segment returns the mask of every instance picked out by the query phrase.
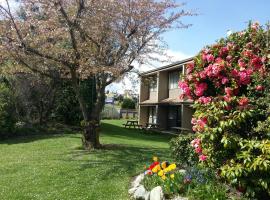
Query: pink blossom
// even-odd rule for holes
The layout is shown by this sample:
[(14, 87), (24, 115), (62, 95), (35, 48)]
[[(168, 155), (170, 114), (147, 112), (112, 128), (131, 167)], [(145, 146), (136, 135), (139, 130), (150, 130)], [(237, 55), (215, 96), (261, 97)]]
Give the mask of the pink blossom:
[(187, 64), (187, 74), (189, 74), (193, 71), (194, 67), (194, 61), (193, 61)]
[(207, 104), (211, 102), (212, 98), (210, 97), (205, 97), (203, 96), (199, 98), (198, 101), (199, 103), (203, 104)]
[(206, 117), (202, 118), (197, 120), (197, 127), (199, 131), (203, 131), (206, 125), (207, 125), (207, 121), (208, 122)]
[(229, 54), (226, 58), (227, 61), (230, 62), (231, 62), (232, 58), (231, 54), (230, 56)]
[(248, 105), (249, 101), (250, 100), (246, 97), (242, 97), (239, 101), (239, 103), (238, 101), (239, 105), (244, 107)]
[(244, 31), (242, 31), (237, 34), (241, 37), (247, 32)]
[(234, 48), (234, 44), (230, 42), (227, 44), (228, 51), (229, 50), (230, 50)]
[(251, 64), (254, 68), (256, 70), (260, 69), (263, 65), (262, 59), (260, 57), (256, 56), (253, 56), (255, 57), (251, 60)]
[(256, 90), (259, 91), (263, 91), (264, 89), (265, 88), (261, 85), (257, 85), (259, 86), (256, 86)]
[(202, 96), (205, 90), (207, 90), (208, 87), (206, 83), (202, 82), (203, 83), (197, 83), (195, 87), (195, 92), (194, 93), (198, 96)]
[(207, 158), (207, 156), (203, 154), (202, 153), (199, 157), (200, 162), (201, 161), (205, 161)]
[(252, 30), (257, 30), (259, 26), (259, 24), (260, 23), (256, 22), (252, 24), (251, 27)]
[(226, 95), (230, 97), (231, 96), (233, 95), (233, 91), (232, 88), (228, 87), (226, 87), (225, 90)]
[(250, 49), (251, 48), (253, 47), (253, 43), (251, 42), (250, 42), (246, 44), (246, 47)]
[(199, 138), (195, 138), (195, 139), (191, 141), (191, 146), (194, 147), (195, 147), (196, 144), (197, 146), (201, 144), (201, 140)]
[(192, 81), (193, 77), (194, 78), (192, 74), (188, 74), (186, 77), (186, 78), (188, 81)]
[(192, 118), (191, 122), (194, 126), (197, 122), (196, 118)]
[(219, 52), (219, 56), (226, 56), (227, 55), (229, 50), (228, 49), (227, 47), (222, 47)]
[(245, 50), (242, 52), (243, 56), (250, 58), (254, 55), (253, 54), (251, 50)]
[(222, 77), (221, 83), (224, 85), (228, 83), (229, 81), (230, 80), (226, 77)]
[(246, 85), (250, 83), (251, 81), (250, 73), (247, 71), (242, 71), (238, 73), (239, 75), (239, 83), (243, 85)]
[(207, 53), (206, 58), (208, 62), (213, 62), (214, 60), (214, 56), (212, 54), (208, 54)]
[(202, 153), (202, 149), (199, 145), (199, 147), (195, 148), (195, 152), (199, 154), (200, 153)]
[(206, 71), (202, 71), (199, 73), (199, 77), (202, 79), (205, 79), (207, 75)]
[(202, 59), (205, 63), (207, 60), (207, 54), (204, 54), (203, 52), (202, 57)]
[(238, 75), (238, 71), (235, 69), (234, 68), (231, 72), (231, 74), (233, 77), (237, 77)]
[(226, 102), (231, 102), (232, 99), (231, 96), (224, 95), (226, 96), (223, 97)]
[(238, 65), (242, 68), (245, 68), (246, 66), (246, 64), (242, 58), (241, 57), (238, 61)]
[(183, 81), (179, 81), (178, 86), (179, 84), (179, 87), (183, 92), (185, 95), (190, 96), (191, 96), (191, 92), (187, 82)]

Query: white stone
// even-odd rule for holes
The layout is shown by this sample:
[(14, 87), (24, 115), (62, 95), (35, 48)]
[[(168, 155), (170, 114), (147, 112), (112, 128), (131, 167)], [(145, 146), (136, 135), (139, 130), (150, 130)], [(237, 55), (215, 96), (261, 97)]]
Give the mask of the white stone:
[(150, 192), (148, 190), (145, 195), (145, 200), (150, 200)]
[(132, 183), (132, 187), (138, 187), (143, 179), (144, 179), (144, 174), (139, 174), (141, 175), (138, 175)]
[(188, 200), (188, 198), (186, 197), (177, 196), (172, 199), (173, 200)]
[(164, 195), (161, 187), (160, 186), (156, 186), (158, 187), (153, 188), (150, 193), (150, 200), (164, 200)]
[(137, 189), (137, 187), (134, 187), (130, 189), (129, 188), (128, 192), (130, 195), (134, 194)]
[(143, 185), (140, 185), (136, 190), (134, 194), (134, 198), (137, 200), (145, 200), (145, 196), (147, 192)]
[(182, 169), (181, 170), (180, 168), (179, 173), (184, 174), (186, 173), (186, 170)]

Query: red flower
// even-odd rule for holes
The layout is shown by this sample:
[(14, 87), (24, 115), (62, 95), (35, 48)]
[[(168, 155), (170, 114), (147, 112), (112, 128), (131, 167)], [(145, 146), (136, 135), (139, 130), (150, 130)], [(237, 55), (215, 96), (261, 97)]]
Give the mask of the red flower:
[(229, 81), (230, 80), (226, 77), (222, 77), (221, 83), (224, 85), (228, 83)]
[(232, 88), (228, 87), (226, 87), (225, 90), (226, 95), (230, 97), (231, 96), (233, 95), (233, 91)]
[(242, 97), (239, 101), (240, 102), (238, 102), (240, 106), (244, 107), (248, 105), (249, 101), (250, 100), (246, 97)]
[(152, 170), (156, 165), (160, 164), (160, 163), (156, 161), (157, 162), (153, 162), (149, 167), (148, 170)]
[(214, 61), (214, 56), (212, 54), (208, 54), (207, 56), (206, 54), (206, 58), (209, 63)]
[(198, 96), (202, 96), (205, 90), (207, 90), (208, 87), (206, 83), (202, 82), (204, 83), (197, 83), (195, 87), (195, 92), (194, 93)]
[(253, 57), (253, 54), (251, 50), (244, 50), (242, 53), (244, 57), (250, 58)]
[(193, 71), (194, 67), (194, 61), (193, 61), (187, 64), (187, 74), (189, 74)]
[(246, 85), (250, 83), (251, 82), (250, 73), (248, 71), (244, 70), (245, 71), (242, 71), (238, 73), (239, 75), (239, 84)]
[(260, 57), (256, 56), (253, 56), (255, 57), (251, 60), (251, 64), (254, 68), (256, 70), (260, 69), (263, 65), (262, 59)]
[(228, 49), (227, 47), (222, 47), (219, 52), (219, 56), (226, 56), (227, 55), (229, 50)]
[(202, 153), (202, 149), (199, 145), (199, 147), (195, 148), (195, 152), (199, 154), (200, 153)]
[(256, 90), (259, 91), (263, 91), (264, 89), (265, 88), (261, 85), (257, 85), (259, 86), (256, 86)]
[(231, 96), (226, 96), (228, 95), (224, 96), (224, 100), (227, 102), (231, 102), (232, 98), (231, 100)]
[(207, 156), (203, 154), (202, 153), (199, 157), (200, 162), (201, 161), (205, 161), (207, 158)]
[(258, 29), (259, 25), (259, 24), (260, 23), (256, 22), (251, 25), (251, 29), (256, 31)]
[(212, 97), (205, 97), (203, 96), (199, 98), (198, 101), (199, 103), (206, 104), (210, 103), (212, 99), (210, 98)]
[(245, 68), (246, 66), (246, 64), (242, 58), (241, 57), (238, 61), (238, 66), (239, 64), (240, 68)]

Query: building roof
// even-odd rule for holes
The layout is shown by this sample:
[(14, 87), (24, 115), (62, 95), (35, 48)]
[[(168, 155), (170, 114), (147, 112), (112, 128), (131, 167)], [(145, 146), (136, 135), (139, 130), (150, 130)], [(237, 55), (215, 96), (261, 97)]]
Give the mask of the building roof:
[(140, 105), (154, 105), (158, 104), (158, 102), (154, 100), (150, 99), (146, 100), (142, 102), (140, 102)]
[(155, 69), (140, 73), (140, 76), (143, 76), (152, 74), (157, 72), (160, 71), (168, 70), (173, 69), (177, 67), (180, 67), (178, 66), (189, 62), (193, 60), (193, 57), (190, 58), (186, 59), (172, 63), (173, 64), (166, 65)]
[(142, 102), (140, 102), (140, 105), (150, 106), (153, 105), (173, 105), (188, 104), (192, 104), (193, 102), (192, 100), (188, 99), (181, 100), (180, 98), (167, 98), (165, 99), (164, 99), (159, 102), (156, 101), (151, 99), (146, 100)]
[(161, 104), (170, 104), (168, 105), (175, 104), (192, 104), (193, 102), (192, 100), (186, 99), (188, 100), (183, 99), (183, 100), (178, 97), (176, 98), (168, 98), (161, 100), (162, 101), (158, 103)]

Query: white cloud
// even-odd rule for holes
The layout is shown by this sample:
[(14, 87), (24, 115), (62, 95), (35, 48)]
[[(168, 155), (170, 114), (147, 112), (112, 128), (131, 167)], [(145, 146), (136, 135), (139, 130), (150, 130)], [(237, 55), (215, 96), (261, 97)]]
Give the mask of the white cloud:
[[(134, 68), (140, 72), (143, 72), (151, 70), (175, 62), (192, 57), (193, 56), (180, 51), (174, 51), (169, 49), (169, 50), (166, 51), (166, 53), (170, 59), (166, 62), (158, 62), (156, 61), (151, 63), (151, 65), (142, 65), (140, 67), (138, 63), (134, 63)], [(106, 89), (112, 91), (117, 92), (121, 94), (123, 94), (125, 89), (133, 90), (136, 94), (137, 92), (138, 94), (139, 88), (138, 76), (134, 74), (128, 74), (130, 75), (126, 75), (121, 81), (117, 83), (113, 83), (109, 85)], [(163, 57), (161, 58), (165, 60), (165, 57)]]

